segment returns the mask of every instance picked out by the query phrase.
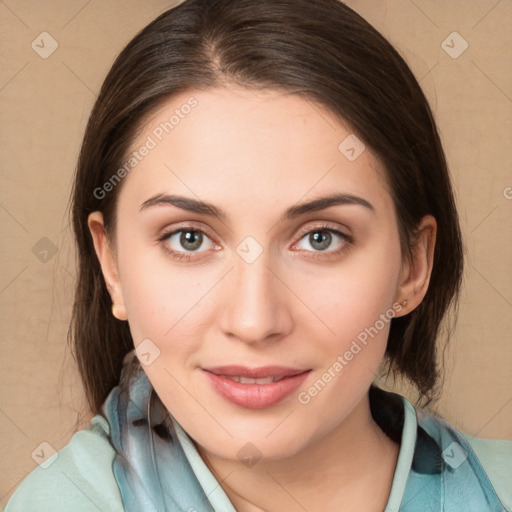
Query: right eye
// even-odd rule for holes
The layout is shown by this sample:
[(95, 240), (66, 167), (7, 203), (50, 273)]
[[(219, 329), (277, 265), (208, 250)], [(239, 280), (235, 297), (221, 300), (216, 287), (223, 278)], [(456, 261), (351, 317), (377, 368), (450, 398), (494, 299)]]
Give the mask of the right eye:
[(165, 250), (175, 259), (188, 261), (194, 258), (191, 254), (199, 252), (205, 252), (201, 248), (206, 246), (206, 249), (215, 247), (215, 245), (205, 232), (192, 226), (185, 226), (166, 232), (159, 237), (158, 241), (161, 242)]

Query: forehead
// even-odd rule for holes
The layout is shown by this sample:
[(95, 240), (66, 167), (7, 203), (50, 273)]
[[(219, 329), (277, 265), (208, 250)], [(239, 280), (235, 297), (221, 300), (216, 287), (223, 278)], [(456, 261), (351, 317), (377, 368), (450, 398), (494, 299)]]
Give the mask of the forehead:
[(328, 193), (340, 192), (364, 197), (379, 207), (389, 207), (390, 200), (379, 161), (352, 132), (349, 126), (320, 105), (295, 94), (274, 90), (251, 90), (238, 87), (230, 87), (198, 91), (192, 90), (175, 95), (164, 103), (145, 120), (127, 158), (134, 152), (138, 154), (124, 184), (125, 191), (121, 194), (141, 203), (151, 195), (172, 192), (236, 205), (235, 198), (246, 205), (244, 210), (270, 207), (274, 204), (289, 204)]

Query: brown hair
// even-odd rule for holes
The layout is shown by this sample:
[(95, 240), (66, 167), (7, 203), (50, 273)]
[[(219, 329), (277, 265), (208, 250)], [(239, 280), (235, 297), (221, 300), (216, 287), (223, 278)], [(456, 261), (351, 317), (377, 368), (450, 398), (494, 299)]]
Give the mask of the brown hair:
[(93, 211), (101, 210), (109, 238), (113, 239), (117, 198), (123, 183), (100, 199), (95, 193), (122, 165), (129, 148), (145, 118), (173, 95), (182, 91), (205, 89), (231, 82), (248, 88), (288, 90), (318, 103), (345, 121), (383, 163), (397, 215), (402, 249), (406, 256), (410, 253), (416, 229), (424, 215), (432, 214), (439, 223), (430, 286), (422, 303), (407, 316), (392, 319), (386, 354), (388, 370), (405, 377), (415, 384), (422, 399), (433, 400), (440, 375), (437, 359), (437, 340), (442, 319), (458, 297), (463, 267), (462, 243), (455, 204), (444, 154), (433, 116), (423, 92), (406, 63), (388, 41), (355, 12), (336, 0), (187, 0), (158, 17), (140, 32), (118, 56), (106, 78), (88, 121), (75, 176), (71, 209), (78, 259), (78, 274), (72, 320), (68, 336), (78, 365), (92, 412), (98, 413), (108, 393), (119, 381), (123, 358), (133, 347), (128, 323), (116, 320), (111, 313), (111, 302), (94, 249), (86, 218)]

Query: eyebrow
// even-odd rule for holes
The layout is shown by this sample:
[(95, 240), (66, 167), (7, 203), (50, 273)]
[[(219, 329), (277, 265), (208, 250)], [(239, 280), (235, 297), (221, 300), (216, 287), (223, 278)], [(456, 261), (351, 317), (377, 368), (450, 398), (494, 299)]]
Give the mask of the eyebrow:
[[(318, 198), (311, 201), (297, 204), (290, 207), (285, 211), (281, 217), (280, 222), (296, 218), (303, 215), (323, 210), (336, 205), (358, 205), (366, 208), (374, 213), (375, 209), (371, 203), (360, 197), (351, 194), (339, 193)], [(144, 202), (141, 206), (140, 211), (142, 212), (151, 207), (165, 205), (171, 205), (190, 212), (214, 217), (224, 221), (228, 219), (227, 214), (212, 204), (204, 201), (178, 195), (170, 194), (157, 194)]]

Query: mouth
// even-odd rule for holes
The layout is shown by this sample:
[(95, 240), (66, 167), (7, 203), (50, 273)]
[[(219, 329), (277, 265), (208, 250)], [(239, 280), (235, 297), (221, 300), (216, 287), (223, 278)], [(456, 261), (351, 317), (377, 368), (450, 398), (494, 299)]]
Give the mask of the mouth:
[(264, 384), (277, 381), (287, 377), (294, 376), (310, 370), (308, 369), (299, 369), (280, 366), (266, 366), (251, 368), (240, 365), (231, 365), (227, 366), (221, 366), (206, 368), (202, 369), (216, 375), (227, 377), (236, 381), (249, 384), (258, 383)]
[(281, 380), (286, 377), (270, 377), (272, 376), (261, 378), (253, 378), (241, 376), (218, 375), (227, 378), (235, 382), (243, 384), (269, 384)]
[(269, 407), (280, 402), (301, 385), (311, 370), (273, 366), (250, 368), (238, 365), (208, 368), (202, 368), (215, 390), (225, 399), (234, 404), (245, 408), (258, 409)]

